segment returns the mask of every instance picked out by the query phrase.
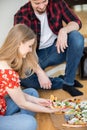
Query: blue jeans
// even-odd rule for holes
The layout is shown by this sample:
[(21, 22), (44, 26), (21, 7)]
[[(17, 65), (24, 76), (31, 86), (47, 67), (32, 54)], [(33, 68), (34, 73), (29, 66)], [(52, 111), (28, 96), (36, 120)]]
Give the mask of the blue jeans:
[[(21, 109), (12, 101), (10, 97), (6, 97), (7, 106), (6, 115), (4, 116), (0, 116), (0, 130), (36, 130), (37, 128), (37, 123), (35, 118), (34, 117), (35, 113), (33, 113), (33, 112)], [(32, 88), (30, 88), (23, 90), (23, 91), (28, 94), (33, 96), (38, 97), (38, 94), (36, 90)]]
[[(58, 89), (62, 88), (62, 86), (64, 83), (68, 85), (73, 85), (74, 83), (75, 78), (77, 69), (81, 58), (83, 54), (84, 44), (84, 39), (82, 35), (77, 31), (72, 31), (72, 32), (68, 34), (68, 48), (66, 48), (64, 52), (62, 52), (59, 54), (58, 55), (57, 49), (55, 45), (56, 43), (56, 41), (54, 41), (53, 45), (47, 48), (39, 50), (37, 52), (39, 59), (40, 66), (44, 69), (49, 66), (56, 65), (58, 65), (64, 62), (66, 62), (65, 74), (64, 79), (58, 78), (60, 77), (50, 78), (50, 79), (52, 83), (52, 88), (50, 89)], [(33, 75), (24, 79), (21, 79), (21, 85), (25, 87), (31, 87), (37, 89), (41, 89), (36, 74), (33, 74)]]

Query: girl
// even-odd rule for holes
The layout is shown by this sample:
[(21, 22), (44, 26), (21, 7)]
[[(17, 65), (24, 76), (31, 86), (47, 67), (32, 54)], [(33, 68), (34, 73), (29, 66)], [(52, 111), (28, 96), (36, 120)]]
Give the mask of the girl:
[(14, 26), (9, 32), (7, 37), (3, 45), (0, 49), (0, 130), (36, 130), (37, 128), (37, 124), (35, 118), (34, 119), (35, 112), (38, 112), (51, 113), (59, 111), (59, 110), (52, 109), (48, 107), (50, 103), (49, 100), (41, 98), (40, 99), (37, 92), (35, 89), (31, 88), (26, 89), (22, 91), (20, 84), (19, 76), (23, 77), (24, 76), (23, 73), (24, 69), (33, 70), (36, 66), (37, 68), (37, 62), (38, 60), (35, 52), (36, 48), (36, 37), (33, 31), (25, 25), (21, 24), (17, 24), (19, 25)]

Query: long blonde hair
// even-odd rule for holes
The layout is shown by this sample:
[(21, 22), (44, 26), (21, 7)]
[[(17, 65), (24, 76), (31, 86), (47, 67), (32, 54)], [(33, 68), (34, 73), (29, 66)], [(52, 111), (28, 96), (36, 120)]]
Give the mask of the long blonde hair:
[[(24, 77), (25, 76), (24, 72), (25, 74), (25, 71), (29, 70), (27, 69), (33, 70), (33, 68), (37, 66), (37, 63), (38, 59), (36, 54), (36, 50), (37, 42), (35, 33), (28, 27), (26, 25), (22, 24), (18, 24), (13, 27), (12, 28), (9, 32), (5, 40), (5, 41), (0, 49), (0, 60), (6, 60), (9, 66), (13, 69), (19, 73), (20, 77)], [(23, 59), (21, 55), (19, 53), (18, 49), (21, 42), (25, 43), (24, 42), (32, 39), (35, 39), (35, 41), (32, 47), (32, 52), (28, 53), (25, 59)]]

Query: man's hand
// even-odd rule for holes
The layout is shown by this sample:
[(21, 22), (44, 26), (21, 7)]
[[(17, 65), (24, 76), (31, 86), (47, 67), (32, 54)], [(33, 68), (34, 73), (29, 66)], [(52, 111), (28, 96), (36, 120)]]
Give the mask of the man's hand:
[(67, 33), (65, 29), (66, 28), (61, 28), (63, 29), (59, 29), (61, 30), (59, 31), (56, 45), (58, 53), (63, 52), (64, 52), (64, 50), (68, 47), (67, 42)]
[(33, 70), (36, 74), (38, 78), (39, 83), (41, 88), (46, 89), (51, 89), (51, 86), (52, 84), (49, 78), (44, 71), (37, 62), (36, 68), (35, 66), (33, 69)]
[(51, 86), (52, 84), (50, 80), (44, 71), (43, 70), (37, 73), (39, 74), (36, 76), (38, 76), (38, 80), (40, 84), (41, 88), (46, 89), (51, 89)]

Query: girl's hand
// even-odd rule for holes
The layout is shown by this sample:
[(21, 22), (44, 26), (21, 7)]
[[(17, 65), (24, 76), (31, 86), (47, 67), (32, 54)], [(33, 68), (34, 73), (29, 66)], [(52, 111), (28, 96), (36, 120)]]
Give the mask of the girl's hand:
[(36, 98), (38, 99), (34, 102), (42, 106), (49, 107), (51, 106), (51, 101), (48, 99), (40, 98)]

